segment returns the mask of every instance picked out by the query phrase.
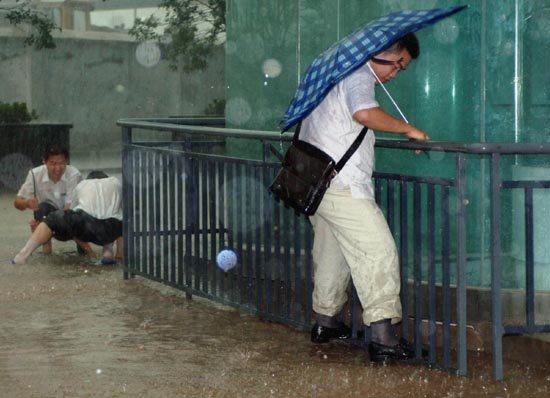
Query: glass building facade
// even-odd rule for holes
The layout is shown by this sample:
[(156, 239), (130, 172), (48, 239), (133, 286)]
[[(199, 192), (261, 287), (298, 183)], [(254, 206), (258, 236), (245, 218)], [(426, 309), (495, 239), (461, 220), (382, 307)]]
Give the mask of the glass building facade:
[[(422, 54), (403, 75), (393, 81), (388, 87), (411, 122), (429, 132), (434, 140), (481, 142), (544, 142), (549, 132), (548, 116), (550, 79), (544, 63), (550, 56), (550, 4), (545, 0), (511, 0), (497, 1), (481, 0), (469, 3), (467, 9), (435, 25), (418, 32)], [(231, 124), (242, 127), (275, 130), (302, 74), (313, 59), (331, 44), (375, 17), (401, 9), (418, 9), (457, 6), (462, 2), (443, 0), (379, 0), (366, 2), (359, 0), (281, 0), (276, 2), (264, 0), (229, 0), (227, 4), (228, 29), (226, 48), (228, 118)]]

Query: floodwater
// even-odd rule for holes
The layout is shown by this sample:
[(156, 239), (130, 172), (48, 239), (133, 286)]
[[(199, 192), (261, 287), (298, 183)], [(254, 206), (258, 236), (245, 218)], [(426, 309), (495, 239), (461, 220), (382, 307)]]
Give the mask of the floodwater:
[(470, 352), (467, 378), (416, 365), (404, 364), (385, 366), (371, 364), (363, 349), (340, 343), (317, 346), (310, 344), (308, 333), (266, 321), (196, 298), (188, 300), (182, 292), (141, 278), (124, 281), (120, 268), (115, 266), (98, 266), (95, 261), (77, 256), (73, 244), (54, 242), (54, 255), (35, 254), (26, 266), (12, 266), (8, 261), (28, 237), (27, 223), (30, 213), (22, 213), (11, 207), (13, 196), (4, 194), (0, 198), (0, 209), (3, 221), (0, 233), (0, 398), (57, 397), (306, 397), (316, 398), (327, 397), (550, 397), (550, 350), (544, 351), (547, 343), (533, 343), (531, 339), (506, 342), (505, 379), (502, 383), (491, 379), (490, 355)]

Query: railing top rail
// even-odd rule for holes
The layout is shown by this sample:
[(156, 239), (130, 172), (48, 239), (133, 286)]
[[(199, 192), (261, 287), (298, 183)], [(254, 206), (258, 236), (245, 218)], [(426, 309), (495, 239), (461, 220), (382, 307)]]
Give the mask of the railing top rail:
[(498, 143), (454, 142), (450, 141), (434, 141), (422, 142), (409, 140), (381, 139), (377, 138), (376, 143), (376, 147), (411, 149), (427, 149), (438, 152), (456, 152), (474, 154), (543, 154), (550, 154), (550, 143), (510, 143), (506, 142)]
[(291, 141), (292, 134), (281, 134), (277, 132), (270, 131), (228, 128), (222, 127), (211, 127), (220, 124), (217, 118), (207, 118), (201, 119), (199, 118), (187, 119), (165, 118), (157, 119), (119, 119), (116, 124), (122, 127), (127, 127), (163, 131), (169, 131), (185, 133), (217, 136), (222, 135), (229, 138), (241, 138), (280, 141), (278, 140)]
[[(257, 139), (263, 141), (291, 141), (293, 133), (289, 132), (284, 134), (274, 131), (240, 129), (221, 127), (212, 127), (224, 124), (224, 118), (196, 117), (192, 118), (136, 118), (118, 119), (117, 126), (159, 131), (168, 131), (195, 134), (218, 136), (222, 135), (229, 138)], [(383, 138), (376, 138), (376, 146), (383, 148), (416, 149), (440, 152), (454, 152), (486, 155), (495, 153), (504, 154), (550, 154), (550, 143), (510, 143), (506, 142), (498, 143), (463, 142), (437, 141), (421, 142), (417, 141)]]

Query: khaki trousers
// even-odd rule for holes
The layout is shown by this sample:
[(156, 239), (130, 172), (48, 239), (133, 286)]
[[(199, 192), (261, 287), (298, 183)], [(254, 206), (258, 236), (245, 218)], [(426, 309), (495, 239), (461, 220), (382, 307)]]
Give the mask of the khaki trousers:
[(400, 279), (397, 250), (385, 217), (373, 199), (353, 199), (349, 189), (329, 187), (315, 215), (310, 217), (315, 232), (313, 250), (314, 273), (313, 308), (316, 313), (329, 316), (334, 316), (340, 313), (347, 300), (347, 289), (351, 276), (363, 308), (363, 321), (365, 325), (383, 319), (392, 319), (392, 324), (401, 321)]

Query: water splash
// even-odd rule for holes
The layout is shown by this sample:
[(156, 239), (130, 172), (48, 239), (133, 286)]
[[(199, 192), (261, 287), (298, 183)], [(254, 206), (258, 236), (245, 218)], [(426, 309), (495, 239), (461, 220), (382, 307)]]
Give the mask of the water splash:
[(157, 42), (151, 41), (147, 41), (142, 43), (141, 43), (136, 47), (135, 56), (138, 63), (145, 67), (150, 68), (156, 66), (159, 62), (161, 58), (161, 52)]

